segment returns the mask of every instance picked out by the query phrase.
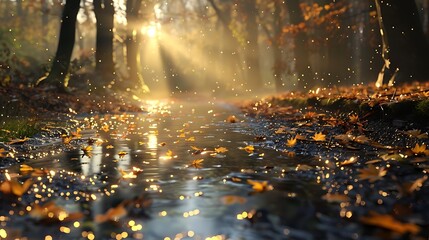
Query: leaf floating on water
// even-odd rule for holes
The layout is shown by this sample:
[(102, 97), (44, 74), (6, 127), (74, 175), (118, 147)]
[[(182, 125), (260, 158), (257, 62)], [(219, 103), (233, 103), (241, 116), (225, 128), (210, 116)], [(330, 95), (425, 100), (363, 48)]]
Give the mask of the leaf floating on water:
[[(166, 142), (162, 142), (158, 144), (158, 145), (162, 147), (166, 145)], [(144, 143), (143, 142), (143, 144), (144, 144)]]
[(350, 200), (348, 196), (344, 194), (336, 193), (328, 193), (323, 196), (322, 195), (322, 199), (326, 200), (327, 202), (334, 203), (348, 202)]
[(120, 151), (118, 154), (119, 158), (121, 158), (121, 159), (125, 157), (125, 155), (129, 154), (128, 153), (124, 151)]
[(322, 134), (324, 133), (318, 132), (312, 137), (314, 139), (312, 140), (319, 141), (326, 141), (326, 135)]
[(28, 165), (24, 164), (23, 163), (20, 167), (20, 171), (23, 175), (30, 174), (30, 172), (32, 176), (37, 177), (46, 175), (50, 172), (49, 171), (37, 168), (34, 168)]
[(411, 137), (414, 137), (420, 139), (426, 139), (428, 138), (428, 134), (426, 132), (422, 133), (421, 130), (415, 129), (411, 130), (409, 130), (405, 132), (405, 133)]
[(90, 158), (92, 157), (92, 153), (93, 147), (91, 145), (87, 145), (89, 146), (86, 146), (80, 149), (83, 151), (83, 156), (86, 156)]
[(253, 190), (256, 192), (260, 192), (269, 191), (274, 189), (272, 185), (268, 184), (268, 181), (256, 181), (248, 179), (247, 182), (247, 183), (251, 185)]
[(424, 143), (420, 145), (417, 142), (415, 146), (415, 147), (410, 150), (416, 155), (424, 155), (429, 156), (429, 151)]
[(243, 148), (246, 152), (251, 153), (253, 153), (254, 149), (254, 146), (250, 145), (247, 146)]
[(225, 120), (229, 123), (235, 123), (239, 121), (236, 117), (235, 115), (230, 115), (232, 116), (227, 116), (229, 117)]
[(1, 148), (0, 151), (0, 158), (4, 158), (7, 157), (8, 153), (7, 155), (8, 152), (3, 148)]
[(78, 127), (76, 131), (71, 133), (71, 137), (75, 139), (80, 139), (82, 137), (81, 133), (81, 129), (79, 128)]
[(342, 166), (351, 165), (357, 162), (357, 158), (355, 157), (351, 157), (350, 159), (340, 162), (339, 165)]
[(412, 182), (406, 183), (403, 184), (398, 186), (400, 195), (403, 196), (408, 195), (416, 191), (420, 190), (424, 183), (428, 178), (428, 176), (424, 176), (420, 178), (419, 178)]
[(367, 168), (364, 168), (359, 170), (360, 174), (358, 176), (360, 180), (367, 180), (372, 183), (378, 180), (381, 180), (387, 173), (387, 171), (384, 167), (378, 168), (371, 164), (369, 164)]
[(418, 225), (411, 223), (406, 223), (396, 220), (393, 216), (385, 214), (381, 214), (371, 211), (368, 216), (363, 216), (365, 217), (360, 218), (360, 221), (365, 224), (384, 228), (401, 234), (409, 233), (414, 234), (418, 234), (421, 230), (421, 229)]
[(247, 202), (247, 199), (243, 197), (232, 195), (228, 195), (221, 197), (221, 202), (226, 205), (241, 204), (243, 204)]
[(106, 149), (113, 149), (115, 147), (113, 145), (110, 145), (106, 146)]
[(195, 141), (195, 137), (192, 136), (186, 139), (185, 140), (185, 141), (190, 142), (194, 142)]
[(229, 150), (227, 148), (223, 147), (217, 147), (219, 148), (215, 148), (214, 151), (217, 153), (225, 153)]
[(26, 193), (31, 186), (33, 182), (32, 179), (27, 179), (25, 182), (21, 184), (21, 183), (14, 179), (10, 180), (7, 180), (1, 183), (0, 186), (0, 192), (1, 192), (7, 195), (13, 195), (15, 196), (20, 197), (25, 193)]
[(70, 144), (70, 143), (73, 139), (73, 137), (71, 136), (65, 135), (63, 135), (61, 136), (63, 144), (67, 144), (66, 145)]
[(110, 128), (108, 124), (106, 123), (105, 122), (101, 128), (101, 130), (105, 132), (109, 132)]
[(127, 211), (123, 204), (119, 204), (119, 205), (113, 208), (111, 208), (104, 214), (97, 215), (95, 218), (95, 222), (100, 223), (101, 223), (109, 221), (117, 221), (127, 215)]
[(202, 166), (202, 161), (203, 163), (204, 159), (195, 159), (197, 160), (193, 160), (191, 164), (191, 166), (195, 167), (196, 168), (201, 168)]

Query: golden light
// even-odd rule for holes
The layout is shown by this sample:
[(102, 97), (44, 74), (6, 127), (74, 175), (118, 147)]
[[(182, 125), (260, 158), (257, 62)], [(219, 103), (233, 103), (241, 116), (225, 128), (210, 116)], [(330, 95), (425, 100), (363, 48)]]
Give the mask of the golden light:
[(149, 25), (145, 26), (143, 26), (141, 30), (143, 34), (147, 35), (150, 38), (156, 38), (158, 35), (159, 28), (159, 24), (157, 24), (153, 22), (152, 21)]

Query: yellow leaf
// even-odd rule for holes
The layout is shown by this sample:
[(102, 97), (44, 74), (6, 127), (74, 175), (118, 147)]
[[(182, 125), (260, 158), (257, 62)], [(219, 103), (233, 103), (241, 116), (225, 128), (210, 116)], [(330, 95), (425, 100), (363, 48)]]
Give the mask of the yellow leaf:
[(319, 141), (326, 141), (326, 135), (322, 134), (324, 133), (318, 132), (312, 137), (314, 139), (312, 140)]
[(228, 149), (224, 147), (219, 147), (214, 149), (216, 153), (224, 153), (228, 151)]
[(252, 185), (252, 189), (256, 192), (261, 192), (273, 190), (273, 186), (268, 184), (268, 181), (256, 181), (248, 179), (247, 182), (248, 184)]
[(186, 139), (184, 140), (190, 142), (191, 142), (195, 141), (195, 137), (192, 136)]
[(70, 143), (73, 138), (72, 136), (62, 135), (61, 138), (62, 136), (62, 140), (63, 144), (70, 144)]
[(81, 129), (79, 128), (78, 127), (76, 131), (71, 133), (71, 137), (77, 139), (81, 138), (82, 134), (81, 136)]
[(409, 233), (414, 234), (418, 234), (421, 230), (419, 226), (415, 224), (411, 223), (404, 223), (397, 220), (393, 217), (390, 215), (384, 214), (380, 214), (375, 212), (371, 212), (370, 211), (369, 216), (365, 216), (360, 219), (361, 222), (365, 224), (380, 227), (397, 232), (401, 234)]
[(244, 150), (249, 153), (253, 153), (254, 149), (254, 146), (250, 145), (245, 147), (244, 146)]
[(120, 151), (119, 154), (118, 152), (119, 158), (124, 158), (124, 156), (128, 154), (128, 153), (124, 151)]
[(171, 157), (173, 157), (173, 152), (170, 150), (169, 149), (166, 153), (166, 156)]
[(290, 147), (294, 147), (296, 145), (297, 141), (296, 135), (295, 137), (287, 140), (287, 146)]
[(83, 151), (83, 156), (92, 157), (92, 152), (91, 152), (93, 149), (93, 147), (89, 145), (87, 146), (86, 146), (80, 149)]
[(202, 164), (202, 161), (203, 163), (204, 159), (195, 159), (197, 160), (193, 160), (191, 164), (191, 166), (195, 167), (196, 168), (200, 168)]
[(350, 165), (355, 163), (357, 162), (357, 158), (355, 157), (351, 157), (350, 159), (343, 161), (338, 164), (341, 166)]
[(118, 170), (121, 175), (122, 178), (125, 179), (133, 179), (137, 178), (137, 174), (133, 171), (127, 171), (129, 172), (122, 170), (120, 167)]
[(110, 145), (106, 146), (106, 149), (113, 149), (115, 147), (113, 145)]
[(384, 167), (378, 168), (371, 164), (369, 164), (367, 168), (364, 168), (359, 170), (360, 172), (359, 176), (358, 176), (360, 180), (369, 180), (371, 183), (381, 179), (387, 174), (387, 170), (384, 169)]
[(109, 125), (105, 123), (104, 125), (103, 123), (103, 127), (102, 125), (101, 130), (105, 131), (103, 132), (108, 132), (110, 129)]

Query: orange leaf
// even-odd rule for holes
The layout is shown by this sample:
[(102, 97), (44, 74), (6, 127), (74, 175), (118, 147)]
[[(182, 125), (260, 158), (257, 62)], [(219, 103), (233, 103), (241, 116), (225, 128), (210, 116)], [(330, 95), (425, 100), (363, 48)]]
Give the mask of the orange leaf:
[(322, 134), (324, 133), (318, 132), (312, 137), (314, 139), (312, 140), (319, 141), (326, 141), (326, 135)]
[(248, 184), (252, 185), (252, 189), (256, 192), (261, 192), (273, 190), (273, 186), (268, 184), (268, 181), (256, 181), (248, 179), (247, 182)]
[(383, 178), (387, 173), (387, 170), (384, 169), (384, 167), (378, 168), (371, 164), (369, 164), (367, 168), (360, 169), (359, 179), (362, 180), (368, 180), (372, 183)]
[(0, 184), (0, 191), (8, 195), (13, 195), (19, 197), (21, 196), (28, 191), (29, 187), (33, 184), (32, 179), (28, 179), (22, 184), (16, 180), (9, 180), (5, 181)]
[(246, 203), (247, 199), (243, 197), (231, 195), (228, 195), (221, 197), (221, 202), (226, 205), (238, 204), (242, 204)]
[(123, 205), (124, 204), (119, 204), (117, 207), (111, 208), (104, 214), (97, 215), (94, 220), (98, 223), (102, 223), (108, 221), (117, 221), (123, 217), (127, 215), (127, 211)]
[(370, 212), (369, 215), (361, 218), (360, 221), (365, 224), (380, 227), (403, 234), (408, 233), (415, 234), (419, 233), (421, 229), (418, 225), (411, 223), (404, 223), (397, 220), (393, 217), (391, 215), (383, 214), (379, 214), (375, 212)]
[(296, 145), (297, 141), (296, 135), (295, 137), (287, 140), (287, 146), (290, 147), (294, 147)]

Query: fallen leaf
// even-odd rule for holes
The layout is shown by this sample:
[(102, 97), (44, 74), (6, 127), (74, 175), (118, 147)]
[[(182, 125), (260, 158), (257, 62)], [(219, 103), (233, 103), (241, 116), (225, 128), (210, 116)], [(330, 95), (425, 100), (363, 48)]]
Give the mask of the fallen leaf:
[(33, 182), (32, 179), (28, 179), (23, 183), (22, 184), (16, 180), (14, 179), (10, 179), (12, 180), (7, 180), (1, 183), (0, 186), (0, 192), (2, 192), (7, 195), (13, 195), (19, 197), (20, 197), (25, 193), (26, 193), (31, 186)]
[(387, 171), (384, 167), (378, 168), (371, 164), (369, 164), (367, 168), (364, 168), (359, 170), (360, 174), (358, 176), (360, 180), (367, 180), (372, 183), (378, 180), (381, 180), (387, 173)]
[(318, 132), (312, 137), (314, 139), (312, 140), (319, 141), (326, 141), (326, 135), (322, 134), (324, 133)]
[(250, 145), (247, 146), (243, 148), (246, 152), (251, 153), (253, 153), (254, 149), (254, 146)]
[(6, 150), (3, 148), (1, 148), (0, 151), (0, 158), (4, 158), (8, 156), (6, 155), (8, 155)]
[(419, 233), (421, 229), (418, 225), (411, 223), (406, 223), (396, 220), (393, 216), (385, 214), (381, 214), (371, 211), (368, 216), (360, 217), (360, 221), (365, 224), (384, 228), (401, 234), (409, 233), (413, 234), (417, 234)]
[(224, 147), (217, 147), (219, 148), (215, 148), (214, 151), (217, 153), (224, 153), (228, 151), (228, 149)]
[(108, 221), (117, 221), (127, 215), (127, 211), (123, 204), (119, 204), (118, 206), (111, 208), (104, 214), (97, 215), (95, 218), (95, 222), (100, 223), (102, 223)]
[(252, 185), (252, 189), (256, 192), (261, 192), (273, 190), (273, 186), (268, 184), (268, 181), (256, 181), (248, 179), (247, 182), (248, 184)]
[(191, 164), (191, 166), (195, 167), (196, 168), (201, 168), (202, 162), (205, 160), (203, 159), (195, 159), (197, 160), (193, 160)]
[(349, 122), (354, 124), (358, 122), (359, 120), (359, 116), (355, 114), (351, 114), (353, 115), (349, 115)]
[(351, 157), (350, 159), (343, 161), (339, 163), (340, 166), (344, 166), (353, 164), (357, 162), (357, 158), (355, 157)]
[(243, 197), (232, 195), (228, 195), (221, 197), (221, 202), (226, 205), (238, 204), (242, 204), (246, 203), (247, 199)]
[(29, 140), (29, 138), (25, 138), (21, 139), (17, 138), (18, 139), (14, 139), (8, 142), (7, 144), (12, 145), (19, 145), (24, 143)]
[(296, 135), (295, 137), (287, 140), (287, 146), (290, 147), (294, 147), (296, 145), (297, 141)]
[(234, 123), (238, 122), (238, 120), (235, 115), (230, 115), (232, 116), (227, 116), (229, 117), (225, 120), (230, 123)]
[(118, 154), (119, 158), (123, 158), (126, 157), (124, 156), (128, 154), (128, 153), (124, 151), (120, 151)]
[(70, 143), (73, 139), (73, 137), (71, 136), (65, 135), (63, 135), (61, 136), (63, 144), (70, 144)]
[(93, 147), (91, 145), (87, 145), (89, 146), (86, 146), (80, 149), (83, 151), (83, 156), (86, 156), (90, 158), (92, 157), (92, 153)]
[(331, 203), (335, 202), (337, 203), (346, 202), (350, 200), (348, 196), (344, 194), (336, 193), (328, 193), (323, 196), (322, 195), (322, 199), (326, 200), (326, 201)]
[(420, 155), (425, 154), (423, 155), (429, 156), (429, 150), (427, 150), (426, 145), (424, 143), (420, 145), (417, 142), (415, 146), (415, 147), (410, 150), (416, 155)]

